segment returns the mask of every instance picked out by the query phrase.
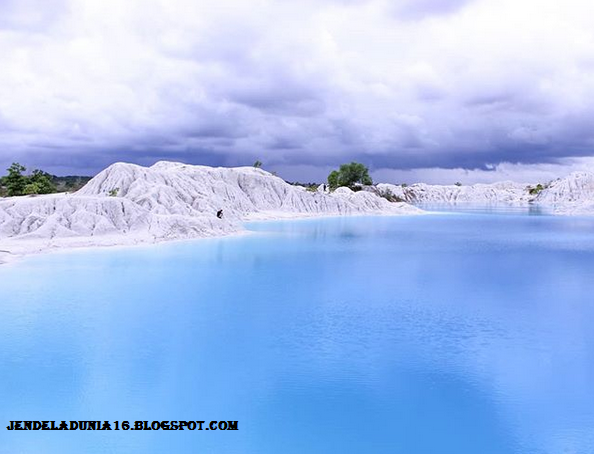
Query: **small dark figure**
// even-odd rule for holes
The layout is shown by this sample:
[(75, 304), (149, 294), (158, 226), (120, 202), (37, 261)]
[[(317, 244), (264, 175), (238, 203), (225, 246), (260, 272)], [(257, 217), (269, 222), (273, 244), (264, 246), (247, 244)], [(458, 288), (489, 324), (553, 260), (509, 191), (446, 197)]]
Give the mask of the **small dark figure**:
[(223, 215), (223, 211), (222, 209), (218, 211), (217, 214), (216, 214), (219, 219), (221, 219)]

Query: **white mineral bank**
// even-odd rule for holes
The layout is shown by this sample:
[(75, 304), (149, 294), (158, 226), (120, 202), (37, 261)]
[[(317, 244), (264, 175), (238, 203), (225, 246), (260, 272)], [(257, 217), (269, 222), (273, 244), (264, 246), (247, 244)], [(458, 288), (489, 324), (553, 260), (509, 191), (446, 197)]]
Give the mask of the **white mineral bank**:
[(420, 183), (404, 187), (390, 184), (378, 184), (377, 188), (380, 193), (389, 192), (393, 195), (409, 203), (461, 204), (526, 206), (530, 204), (543, 207), (553, 214), (594, 215), (594, 174), (585, 172), (575, 172), (566, 177), (555, 180), (546, 185), (544, 189), (537, 194), (530, 194), (530, 189), (536, 186), (527, 184), (508, 181), (489, 184), (478, 184), (466, 186), (446, 185), (431, 185)]
[(538, 194), (534, 202), (544, 206), (551, 206), (555, 214), (576, 215), (594, 215), (594, 174), (586, 172), (575, 172), (565, 178), (558, 179), (551, 182), (547, 189)]
[[(116, 163), (101, 172), (77, 193), (14, 197), (0, 200), (0, 262), (19, 255), (44, 251), (55, 248), (136, 244), (158, 242), (166, 240), (227, 235), (243, 231), (242, 220), (279, 219), (297, 217), (369, 214), (398, 215), (421, 214), (421, 210), (405, 203), (392, 203), (369, 192), (354, 192), (346, 188), (341, 188), (331, 193), (309, 191), (304, 188), (291, 185), (267, 172), (253, 167), (229, 168), (215, 168), (168, 162), (159, 162), (148, 168), (132, 164)], [(223, 210), (222, 220), (216, 216), (217, 210)]]
[(394, 195), (410, 203), (456, 204), (461, 203), (470, 203), (479, 205), (492, 205), (496, 204), (509, 205), (527, 205), (533, 197), (529, 193), (528, 184), (505, 181), (491, 184), (478, 184), (466, 186), (446, 185), (432, 185), (419, 183), (404, 187), (390, 184), (378, 184), (377, 187), (380, 192), (390, 192)]
[[(243, 230), (242, 221), (318, 216), (355, 215), (359, 214), (410, 215), (423, 212), (408, 203), (467, 203), (479, 205), (523, 205), (534, 204), (545, 207), (554, 214), (577, 215), (594, 215), (594, 174), (578, 172), (552, 182), (538, 194), (530, 194), (530, 185), (511, 182), (465, 186), (444, 186), (419, 183), (406, 187), (389, 184), (379, 184), (368, 191), (354, 192), (344, 187), (329, 193), (326, 184), (313, 191), (291, 185), (263, 170), (250, 167), (232, 168), (215, 168), (160, 161), (149, 168), (127, 163), (113, 164), (93, 178), (85, 187), (73, 194), (13, 197), (0, 200), (0, 262), (5, 262), (20, 255), (67, 247), (126, 245), (232, 234)], [(407, 203), (393, 203), (375, 194), (388, 192)], [(217, 218), (216, 212), (223, 209), (223, 219)]]

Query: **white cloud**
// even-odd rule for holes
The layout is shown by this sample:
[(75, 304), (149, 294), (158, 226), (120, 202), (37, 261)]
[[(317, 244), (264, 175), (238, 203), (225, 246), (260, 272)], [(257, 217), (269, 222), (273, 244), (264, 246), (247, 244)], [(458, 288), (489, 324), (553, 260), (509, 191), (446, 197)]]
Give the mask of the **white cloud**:
[(221, 156), (223, 162), (238, 163), (260, 155), (273, 166), (332, 165), (355, 156), (377, 168), (472, 168), (509, 162), (540, 163), (589, 154), (594, 138), (589, 123), (594, 92), (594, 31), (589, 22), (594, 6), (584, 0), (522, 0), (425, 0), (421, 2), (377, 0), (362, 1), (184, 0), (11, 1), (0, 3), (0, 51), (4, 58), (0, 76), (0, 165), (15, 159), (48, 162), (50, 154), (58, 166), (66, 155), (69, 167), (98, 168), (119, 153), (120, 159), (142, 161), (156, 156), (200, 162), (205, 153)]

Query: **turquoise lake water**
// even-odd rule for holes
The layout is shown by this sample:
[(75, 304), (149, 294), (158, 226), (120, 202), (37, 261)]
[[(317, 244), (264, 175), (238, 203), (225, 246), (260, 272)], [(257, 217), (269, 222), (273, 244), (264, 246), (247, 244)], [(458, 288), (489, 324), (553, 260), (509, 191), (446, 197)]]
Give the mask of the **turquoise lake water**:
[[(338, 218), (250, 224), (251, 235), (131, 248), (89, 250), (36, 256), (0, 268), (0, 453), (427, 453), (478, 454), (482, 453), (594, 453), (594, 219), (543, 216), (521, 211), (491, 213), (475, 212), (409, 217)], [(239, 431), (136, 431), (39, 432), (3, 430), (10, 420), (237, 420)]]

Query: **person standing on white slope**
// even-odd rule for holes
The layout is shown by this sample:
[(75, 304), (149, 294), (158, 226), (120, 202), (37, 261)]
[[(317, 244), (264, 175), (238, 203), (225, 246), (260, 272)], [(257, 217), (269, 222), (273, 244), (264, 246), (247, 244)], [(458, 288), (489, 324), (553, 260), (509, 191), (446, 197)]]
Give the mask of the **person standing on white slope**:
[(219, 219), (222, 219), (223, 214), (223, 210), (222, 209), (218, 211), (216, 215)]

